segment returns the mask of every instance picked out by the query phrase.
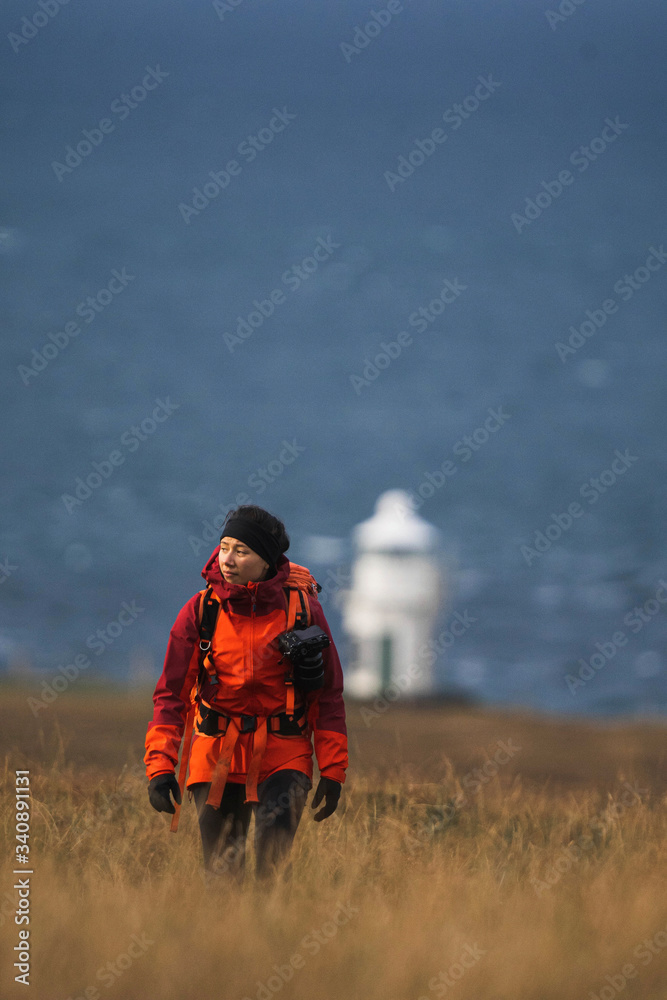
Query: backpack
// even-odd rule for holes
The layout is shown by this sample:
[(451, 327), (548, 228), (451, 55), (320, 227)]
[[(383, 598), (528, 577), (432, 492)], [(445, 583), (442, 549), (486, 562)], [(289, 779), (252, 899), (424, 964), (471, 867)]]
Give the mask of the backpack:
[[(286, 584), (283, 588), (287, 620), (286, 631), (294, 629), (306, 629), (311, 623), (310, 605), (304, 594), (309, 593), (316, 597), (322, 588), (306, 567), (290, 562), (290, 573)], [(198, 685), (198, 694), (203, 678), (202, 669), (206, 666), (207, 655), (210, 650), (221, 602), (215, 596), (212, 586), (200, 592), (198, 616), (198, 624), (200, 639), (200, 649), (203, 655), (200, 660), (200, 671)], [(213, 671), (209, 668), (209, 680), (214, 685), (218, 683)]]
[[(187, 712), (178, 780), (182, 798), (185, 785), (197, 708), (206, 673), (210, 682), (215, 685), (218, 681), (209, 654), (221, 603), (210, 586), (200, 592), (197, 617), (199, 636), (199, 669), (197, 683), (191, 695), (191, 702)], [(310, 606), (306, 593), (316, 597), (322, 588), (307, 568), (290, 561), (290, 572), (286, 583), (283, 588), (286, 618), (286, 630), (308, 628), (312, 619)], [(285, 674), (286, 696), (285, 713), (281, 713), (287, 720), (286, 724), (300, 727), (295, 719), (295, 700), (293, 671), (290, 663)], [(176, 804), (170, 827), (171, 832), (177, 832), (180, 806)], [(261, 754), (254, 769), (254, 778), (261, 759)]]

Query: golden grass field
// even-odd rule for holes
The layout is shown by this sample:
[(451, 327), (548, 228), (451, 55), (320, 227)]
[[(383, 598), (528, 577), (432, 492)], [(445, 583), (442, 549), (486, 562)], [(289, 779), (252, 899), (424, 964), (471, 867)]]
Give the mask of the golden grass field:
[[(5, 844), (0, 878), (0, 998), (150, 1000), (263, 1000), (274, 997), (307, 1000), (435, 1000), (538, 1000), (667, 998), (667, 758), (664, 725), (644, 723), (596, 725), (507, 712), (433, 704), (427, 707), (390, 706), (383, 714), (363, 718), (358, 705), (349, 704), (350, 769), (338, 813), (317, 825), (307, 809), (295, 839), (291, 882), (255, 885), (251, 852), (245, 887), (204, 884), (194, 806), (185, 799), (178, 835), (169, 834), (167, 818), (149, 807), (141, 762), (145, 729), (152, 710), (151, 691), (124, 693), (85, 686), (83, 680), (34, 718), (26, 703), (27, 688), (2, 687), (2, 826)], [(14, 922), (14, 775), (20, 769), (31, 770), (30, 986), (13, 983), (18, 927)]]

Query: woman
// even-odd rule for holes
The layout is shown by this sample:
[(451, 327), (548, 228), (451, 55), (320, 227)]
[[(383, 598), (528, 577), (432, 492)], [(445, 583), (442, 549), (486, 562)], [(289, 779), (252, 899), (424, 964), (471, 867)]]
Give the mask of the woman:
[[(342, 672), (335, 645), (317, 597), (318, 586), (306, 568), (290, 563), (284, 554), (291, 544), (282, 522), (261, 507), (245, 504), (227, 515), (220, 542), (201, 573), (209, 588), (193, 596), (182, 608), (171, 630), (163, 671), (155, 690), (153, 719), (147, 730), (145, 759), (150, 803), (156, 810), (175, 814), (171, 830), (175, 830), (189, 760), (188, 790), (197, 807), (205, 867), (210, 872), (232, 870), (243, 879), (246, 837), (253, 808), (256, 808), (255, 827), (256, 870), (261, 878), (288, 854), (312, 783), (313, 741), (321, 778), (311, 806), (325, 805), (313, 816), (318, 822), (335, 812), (348, 762)], [(324, 633), (321, 651), (282, 653), (279, 636), (295, 627), (301, 631), (307, 624)], [(175, 774), (179, 748), (185, 733), (179, 783)]]

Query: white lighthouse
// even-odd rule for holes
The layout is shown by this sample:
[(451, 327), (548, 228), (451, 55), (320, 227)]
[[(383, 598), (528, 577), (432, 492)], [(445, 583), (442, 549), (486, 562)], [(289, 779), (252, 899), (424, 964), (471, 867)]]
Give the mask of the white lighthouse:
[(374, 697), (394, 684), (408, 696), (425, 695), (433, 692), (433, 674), (429, 656), (419, 655), (420, 647), (431, 638), (434, 622), (443, 594), (443, 581), (436, 554), (440, 543), (440, 532), (413, 511), (408, 492), (396, 488), (383, 493), (377, 501), (374, 515), (354, 528), (353, 537), (356, 553), (352, 569), (351, 588), (342, 595), (342, 624), (353, 644), (350, 666), (346, 672), (345, 689), (354, 698)]

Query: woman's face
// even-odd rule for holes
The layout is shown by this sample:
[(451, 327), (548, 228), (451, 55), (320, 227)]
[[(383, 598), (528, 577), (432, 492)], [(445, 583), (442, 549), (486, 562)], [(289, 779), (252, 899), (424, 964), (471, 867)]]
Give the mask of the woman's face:
[(242, 585), (252, 581), (256, 582), (263, 579), (270, 565), (246, 544), (229, 536), (224, 536), (220, 541), (219, 563), (223, 579), (228, 582)]

